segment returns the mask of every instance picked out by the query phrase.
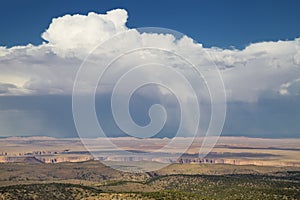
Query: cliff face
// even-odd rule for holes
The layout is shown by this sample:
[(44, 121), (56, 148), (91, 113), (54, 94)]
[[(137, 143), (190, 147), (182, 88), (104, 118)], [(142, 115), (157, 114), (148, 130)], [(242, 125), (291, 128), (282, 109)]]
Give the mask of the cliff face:
[(5, 162), (3, 163), (12, 162), (20, 162), (35, 163), (43, 163), (35, 157), (33, 156), (16, 156), (12, 157), (2, 156), (0, 158), (0, 162)]
[(82, 162), (86, 161), (93, 160), (93, 157), (91, 156), (68, 156), (58, 157), (52, 156), (49, 156), (45, 157), (35, 157), (39, 160), (44, 163), (52, 163), (69, 162)]
[(93, 157), (89, 156), (84, 156), (80, 155), (78, 156), (74, 155), (76, 156), (1, 156), (0, 158), (0, 162), (5, 162), (3, 163), (10, 162), (19, 162), (38, 163), (51, 163), (70, 162), (81, 162), (86, 161), (93, 160)]
[(180, 158), (180, 159), (176, 161), (176, 163), (187, 164), (222, 164), (241, 165), (248, 165), (267, 166), (290, 166), (299, 167), (300, 165), (300, 163), (290, 162), (284, 162), (268, 160), (257, 160), (251, 159), (253, 160), (247, 159), (235, 159), (229, 158), (231, 159), (221, 158), (223, 159), (218, 158), (214, 159), (215, 158)]
[[(242, 165), (246, 165), (269, 166), (287, 166), (300, 167), (300, 163), (279, 161), (265, 160), (246, 159), (218, 158), (181, 158), (175, 161), (174, 160), (170, 160), (155, 158), (147, 161), (153, 161), (165, 163), (169, 163), (192, 164), (221, 164)], [(0, 156), (0, 162), (16, 162), (39, 163), (51, 163), (72, 162), (82, 162), (91, 160), (95, 160), (92, 156), (88, 155), (49, 155), (45, 156)], [(113, 157), (106, 157), (101, 160), (110, 161), (129, 162), (136, 161), (143, 161), (143, 159), (141, 158), (128, 157), (116, 156), (117, 157), (111, 156)]]

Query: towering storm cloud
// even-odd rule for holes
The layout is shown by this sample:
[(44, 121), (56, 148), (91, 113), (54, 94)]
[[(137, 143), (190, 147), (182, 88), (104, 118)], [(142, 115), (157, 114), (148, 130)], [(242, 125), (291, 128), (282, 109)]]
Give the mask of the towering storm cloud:
[[(72, 120), (71, 99), (73, 85), (78, 69), (85, 58), (93, 49), (113, 36), (129, 30), (134, 32), (123, 39), (121, 46), (128, 48), (135, 48), (143, 44), (154, 44), (162, 48), (172, 49), (190, 57), (197, 62), (202, 62), (199, 52), (207, 51), (219, 70), (225, 85), (228, 104), (228, 113), (223, 134), (228, 135), (275, 137), (299, 137), (300, 126), (295, 119), (300, 119), (300, 38), (287, 41), (269, 41), (251, 44), (242, 50), (236, 49), (222, 49), (217, 47), (207, 48), (187, 37), (183, 37), (178, 40), (173, 35), (163, 34), (141, 33), (126, 26), (128, 15), (127, 11), (122, 9), (110, 10), (105, 14), (90, 13), (86, 15), (67, 15), (53, 19), (47, 30), (41, 36), (46, 42), (37, 46), (29, 44), (25, 46), (15, 46), (10, 48), (0, 47), (0, 135), (4, 136), (17, 135), (44, 135), (60, 137), (76, 137), (76, 131)], [(175, 101), (170, 100), (166, 101), (165, 97), (174, 99), (162, 90), (150, 89), (151, 94), (140, 91), (133, 102), (136, 106), (141, 102), (145, 102), (146, 107), (157, 102), (164, 104), (169, 109), (170, 119), (159, 137), (170, 136), (178, 126), (178, 118)], [(124, 135), (111, 122), (111, 113), (107, 111), (105, 105), (101, 105), (102, 99), (107, 98), (105, 91), (99, 91), (99, 95), (96, 99), (98, 107), (105, 113), (102, 117), (106, 128), (111, 132), (111, 136), (120, 136)], [(139, 107), (132, 106), (132, 114), (138, 124), (146, 125), (149, 121), (145, 107)], [(104, 59), (114, 53), (114, 47), (108, 47), (101, 55)], [(122, 69), (123, 65), (137, 62), (133, 59), (119, 64), (116, 70)], [(155, 72), (139, 75), (146, 78), (155, 74)], [(152, 58), (154, 63), (161, 60)], [(106, 84), (111, 85), (108, 79)], [(90, 84), (88, 79), (85, 84)]]

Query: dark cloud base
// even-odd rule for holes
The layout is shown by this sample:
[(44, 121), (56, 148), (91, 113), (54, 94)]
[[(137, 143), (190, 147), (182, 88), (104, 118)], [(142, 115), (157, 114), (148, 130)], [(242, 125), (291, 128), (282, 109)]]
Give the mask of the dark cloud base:
[[(67, 138), (68, 137), (78, 137), (74, 124), (72, 114), (72, 97), (59, 95), (40, 95), (38, 96), (4, 96), (0, 97), (0, 136), (25, 136), (38, 135)], [(300, 138), (299, 134), (300, 126), (299, 122), (300, 116), (300, 96), (290, 97), (279, 97), (281, 98), (267, 99), (261, 99), (257, 102), (253, 103), (231, 102), (227, 104), (227, 115), (222, 135), (225, 136), (241, 136), (252, 137), (275, 138)], [(99, 105), (97, 110), (101, 110), (101, 123), (104, 127), (105, 131), (109, 132), (109, 137), (126, 136), (112, 123), (112, 116), (106, 105), (98, 102), (108, 97), (98, 97), (95, 104)], [(146, 107), (142, 108), (137, 106), (136, 110), (133, 105), (131, 105), (133, 119), (140, 125), (144, 125), (148, 123), (149, 119), (145, 108), (152, 103), (158, 103), (151, 100), (143, 99), (137, 97), (135, 103), (142, 102)], [(155, 137), (172, 137), (178, 126), (178, 120), (168, 122), (162, 131)], [(178, 115), (178, 110), (176, 110), (168, 113)]]

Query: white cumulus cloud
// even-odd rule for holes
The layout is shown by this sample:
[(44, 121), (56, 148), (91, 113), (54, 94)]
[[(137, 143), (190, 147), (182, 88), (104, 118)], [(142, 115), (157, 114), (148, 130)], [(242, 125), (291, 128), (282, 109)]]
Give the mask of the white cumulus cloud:
[[(127, 31), (132, 31), (115, 46), (106, 44), (103, 49), (98, 51), (99, 57), (105, 62), (117, 54), (118, 49), (128, 50), (146, 46), (153, 46), (177, 52), (189, 59), (201, 70), (206, 70), (207, 64), (207, 59), (203, 59), (206, 51), (210, 56), (211, 60), (217, 65), (223, 78), (227, 94), (228, 100), (251, 102), (256, 101), (263, 95), (273, 93), (288, 94), (283, 84), (299, 79), (300, 75), (300, 38), (289, 41), (278, 41), (254, 43), (242, 50), (233, 49), (205, 48), (186, 36), (177, 41), (174, 36), (166, 34), (140, 33), (126, 26), (128, 15), (126, 10), (116, 9), (103, 14), (91, 13), (84, 15), (67, 15), (53, 19), (47, 30), (41, 36), (46, 42), (37, 46), (32, 45), (18, 46), (10, 48), (0, 47), (0, 80), (2, 84), (2, 95), (55, 94), (71, 94), (76, 73), (83, 60), (93, 48), (117, 34)], [(141, 54), (119, 64), (115, 70), (122, 70), (122, 66), (140, 63), (145, 55)], [(165, 64), (180, 68), (171, 56)], [(152, 55), (151, 62), (157, 62), (163, 61), (160, 57)], [(140, 78), (156, 75), (154, 72), (141, 74)], [(214, 77), (206, 76), (207, 81), (214, 84)], [(17, 87), (8, 87), (13, 85)]]
[(107, 12), (106, 14), (98, 14), (91, 12), (87, 15), (65, 15), (65, 16), (53, 19), (48, 29), (42, 34), (42, 38), (48, 42), (49, 46), (52, 47), (54, 52), (62, 56), (71, 56), (73, 55), (78, 56), (82, 53), (86, 53), (86, 51), (90, 51), (96, 45), (106, 40), (112, 36), (120, 32), (127, 30), (126, 24), (128, 16), (126, 11), (122, 9), (118, 9)]

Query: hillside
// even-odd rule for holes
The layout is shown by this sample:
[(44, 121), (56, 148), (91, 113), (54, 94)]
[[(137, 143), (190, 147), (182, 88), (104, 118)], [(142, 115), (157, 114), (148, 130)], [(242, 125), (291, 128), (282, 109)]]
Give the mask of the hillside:
[(4, 163), (0, 164), (0, 199), (25, 199), (84, 199), (88, 200), (97, 199), (205, 199), (300, 199), (300, 168), (292, 167), (242, 166), (220, 164), (216, 165), (174, 164), (160, 170), (154, 172), (144, 173), (127, 173), (117, 171), (105, 166), (97, 161), (88, 161), (90, 162), (72, 163), (58, 163), (54, 164), (34, 163)]

